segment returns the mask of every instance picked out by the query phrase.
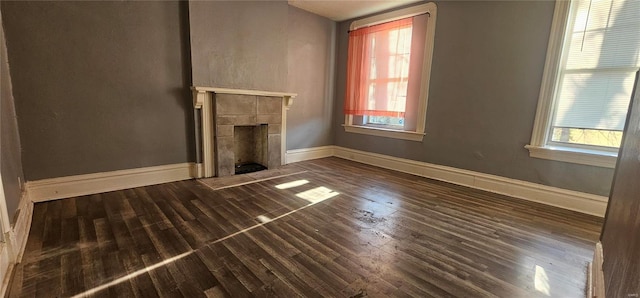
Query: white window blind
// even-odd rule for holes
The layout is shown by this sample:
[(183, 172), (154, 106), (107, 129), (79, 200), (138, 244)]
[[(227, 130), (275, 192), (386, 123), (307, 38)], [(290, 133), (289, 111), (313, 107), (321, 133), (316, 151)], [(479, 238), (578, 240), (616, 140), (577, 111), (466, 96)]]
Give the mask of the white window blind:
[(574, 3), (566, 37), (556, 90), (552, 126), (557, 127), (619, 131), (623, 130), (627, 110), (633, 87), (635, 72), (640, 68), (640, 0), (582, 0)]

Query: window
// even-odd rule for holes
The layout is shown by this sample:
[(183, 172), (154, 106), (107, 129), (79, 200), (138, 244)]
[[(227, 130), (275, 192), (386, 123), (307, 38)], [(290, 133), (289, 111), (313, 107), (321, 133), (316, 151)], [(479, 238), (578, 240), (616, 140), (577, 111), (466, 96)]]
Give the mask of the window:
[(640, 67), (640, 0), (575, 0), (573, 1), (557, 1), (541, 91), (531, 144), (527, 146), (532, 157), (549, 159), (607, 167), (614, 167), (634, 83), (635, 73)]
[(395, 138), (422, 141), (424, 135), (431, 60), (435, 30), (436, 4), (428, 3), (355, 21), (350, 25), (347, 73), (347, 83), (345, 99), (345, 131)]

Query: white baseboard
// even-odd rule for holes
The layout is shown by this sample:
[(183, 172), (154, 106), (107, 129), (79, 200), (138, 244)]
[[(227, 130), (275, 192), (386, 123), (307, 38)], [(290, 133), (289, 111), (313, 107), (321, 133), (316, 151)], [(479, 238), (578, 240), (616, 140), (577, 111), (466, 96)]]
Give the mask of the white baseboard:
[(589, 274), (590, 279), (589, 281), (588, 296), (586, 297), (593, 298), (605, 298), (605, 294), (604, 275), (602, 266), (603, 264), (603, 253), (602, 246), (601, 242), (598, 242), (595, 247), (593, 261), (590, 267), (591, 271)]
[(53, 178), (27, 182), (26, 186), (30, 197), (33, 202), (38, 202), (105, 192), (164, 183), (185, 180), (193, 178), (194, 168), (194, 163), (182, 163), (177, 164), (122, 170), (108, 172)]
[(33, 211), (34, 205), (29, 194), (28, 190), (25, 190), (21, 199), (20, 206), (20, 212), (17, 219), (15, 224), (12, 229), (14, 244), (14, 252), (16, 252), (16, 263), (19, 263), (22, 259), (27, 242), (28, 236), (30, 232), (31, 224), (33, 216)]
[(303, 161), (334, 156), (334, 148), (337, 146), (329, 145), (331, 146), (326, 146), (307, 148), (291, 150), (287, 150), (286, 155), (286, 163), (291, 163)]
[[(605, 212), (608, 201), (607, 197), (579, 192), (508, 178), (477, 172), (373, 153), (331, 145), (327, 146), (292, 150), (288, 150), (286, 156), (287, 163), (334, 156), (343, 158), (398, 171), (511, 196), (584, 213), (603, 217)], [(56, 178), (27, 182), (27, 188), (31, 201), (37, 202), (84, 195), (189, 179), (193, 177), (195, 166), (191, 163), (178, 164), (150, 167)]]
[(12, 253), (8, 243), (4, 242), (0, 242), (0, 297), (5, 297), (8, 287), (12, 271), (14, 264)]
[(604, 217), (608, 199), (607, 197), (584, 193), (508, 178), (477, 172), (400, 158), (357, 150), (337, 146), (333, 146), (334, 156), (380, 167), (456, 184), (466, 186), (536, 202), (597, 216)]
[(30, 230), (33, 213), (33, 203), (30, 199), (27, 191), (24, 191), (20, 200), (18, 217), (15, 224), (10, 229), (6, 236), (5, 243), (0, 244), (0, 266), (2, 274), (0, 274), (0, 297), (5, 297), (11, 277), (13, 269), (17, 263), (20, 263), (22, 259)]

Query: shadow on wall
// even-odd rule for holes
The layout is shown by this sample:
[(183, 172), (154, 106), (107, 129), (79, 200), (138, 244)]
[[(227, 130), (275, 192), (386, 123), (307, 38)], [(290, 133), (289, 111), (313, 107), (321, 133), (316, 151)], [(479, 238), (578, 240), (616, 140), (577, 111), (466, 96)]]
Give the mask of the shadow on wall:
[(187, 147), (189, 154), (189, 161), (196, 162), (196, 152), (195, 136), (194, 132), (195, 128), (194, 115), (194, 108), (192, 98), (192, 93), (190, 89), (192, 85), (191, 58), (190, 32), (189, 9), (189, 1), (180, 1), (179, 3), (181, 48), (182, 58), (182, 70), (183, 88), (177, 88), (171, 93), (174, 93), (178, 103), (184, 112), (184, 118), (186, 122), (185, 129), (186, 129), (185, 133), (189, 141)]

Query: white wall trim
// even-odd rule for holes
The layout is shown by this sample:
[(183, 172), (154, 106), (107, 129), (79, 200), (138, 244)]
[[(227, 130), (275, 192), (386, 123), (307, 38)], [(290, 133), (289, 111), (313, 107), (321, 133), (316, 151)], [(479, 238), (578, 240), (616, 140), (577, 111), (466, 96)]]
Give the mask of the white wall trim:
[(603, 267), (603, 253), (602, 246), (601, 242), (597, 242), (595, 247), (593, 261), (590, 267), (589, 278), (588, 297), (599, 298), (606, 298), (605, 294), (604, 275), (602, 267)]
[(540, 147), (536, 146), (526, 145), (525, 148), (529, 150), (530, 156), (531, 157), (580, 164), (610, 168), (615, 168), (617, 159), (617, 152), (610, 152), (598, 151), (564, 147), (556, 147), (546, 146)]
[(343, 124), (345, 131), (349, 133), (357, 133), (377, 136), (391, 138), (422, 142), (425, 135), (425, 133), (422, 133), (410, 131), (404, 131), (387, 129), (375, 127), (362, 126), (354, 125), (349, 125)]
[(325, 146), (309, 148), (297, 149), (291, 150), (287, 150), (286, 155), (286, 163), (293, 163), (302, 161), (315, 159), (329, 157), (334, 156), (334, 150), (335, 146), (331, 145), (329, 146)]
[(398, 171), (479, 189), (562, 208), (602, 217), (604, 216), (608, 200), (607, 197), (590, 194), (558, 188), (504, 177), (466, 170), (389, 156), (340, 147), (335, 147), (335, 156)]
[(0, 267), (2, 274), (0, 274), (0, 297), (4, 297), (7, 292), (13, 269), (17, 263), (20, 263), (22, 259), (30, 230), (33, 213), (33, 204), (28, 195), (28, 191), (23, 191), (19, 206), (19, 213), (15, 224), (6, 234), (6, 243), (0, 243)]
[(13, 227), (12, 232), (13, 233), (12, 238), (14, 241), (14, 250), (16, 253), (16, 262), (19, 263), (22, 259), (23, 254), (27, 243), (28, 236), (30, 232), (31, 225), (34, 205), (30, 197), (28, 190), (25, 190), (20, 201), (19, 214), (15, 224)]
[(357, 150), (336, 146), (325, 146), (315, 148), (301, 149), (289, 151), (292, 155), (291, 162), (317, 158), (315, 152), (321, 152), (323, 156), (332, 151), (334, 156), (371, 165), (429, 178), (461, 185), (553, 206), (596, 216), (604, 217), (605, 212), (608, 201), (607, 197), (538, 184), (504, 177), (417, 161)]
[(12, 270), (14, 266), (14, 262), (11, 250), (9, 244), (5, 242), (0, 242), (0, 297), (5, 297), (11, 277)]
[(26, 185), (30, 197), (33, 202), (38, 202), (78, 196), (144, 186), (177, 181), (190, 179), (194, 177), (195, 165), (192, 163), (183, 163), (179, 164), (175, 164), (131, 169), (56, 178), (27, 182)]
[(2, 181), (1, 172), (0, 175), (0, 297), (5, 297), (5, 294), (11, 274), (12, 269), (15, 262), (15, 254), (13, 249), (13, 245), (10, 220), (4, 192), (4, 187)]
[(277, 92), (257, 90), (237, 89), (226, 88), (210, 87), (199, 86), (195, 86), (191, 89), (198, 91), (217, 93), (223, 94), (246, 95), (264, 96), (273, 97), (284, 97), (295, 98), (297, 95), (297, 93)]
[(533, 131), (530, 145), (538, 147), (544, 146), (547, 138), (547, 128), (549, 127), (550, 115), (552, 110), (553, 100), (555, 94), (556, 82), (558, 77), (561, 58), (570, 10), (570, 1), (556, 1), (550, 36), (547, 51), (541, 87), (539, 95)]

